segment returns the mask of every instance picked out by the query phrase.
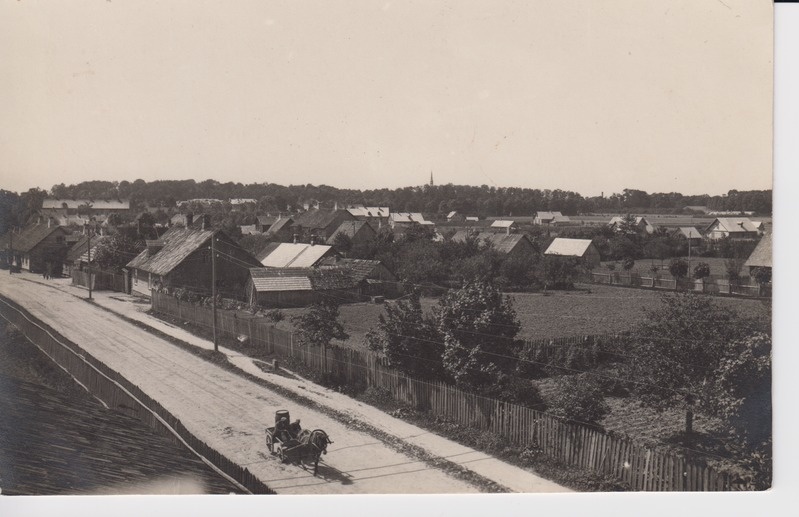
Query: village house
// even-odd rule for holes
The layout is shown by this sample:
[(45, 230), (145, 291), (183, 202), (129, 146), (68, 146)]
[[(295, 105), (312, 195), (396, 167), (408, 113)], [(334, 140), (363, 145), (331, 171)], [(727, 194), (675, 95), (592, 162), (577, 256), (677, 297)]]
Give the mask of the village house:
[(490, 226), (491, 230), (496, 231), (500, 231), (509, 234), (518, 231), (518, 225), (515, 221), (511, 220), (494, 220)]
[(453, 235), (451, 239), (454, 242), (466, 242), (466, 239), (471, 236), (481, 243), (490, 245), (493, 250), (506, 255), (516, 257), (524, 257), (535, 253), (535, 247), (527, 235), (523, 233), (502, 233), (486, 232), (474, 233), (467, 230), (460, 230)]
[(269, 244), (256, 255), (256, 258), (262, 266), (274, 268), (306, 268), (315, 266), (324, 258), (336, 255), (332, 246), (324, 245), (316, 245), (301, 243), (278, 243), (274, 242)]
[(724, 238), (745, 240), (746, 239), (755, 239), (759, 236), (758, 229), (749, 218), (716, 218), (711, 224), (707, 226), (704, 232), (708, 239), (713, 240), (718, 240)]
[(570, 222), (570, 218), (568, 216), (564, 216), (560, 211), (538, 211), (533, 221), (535, 225), (554, 226), (565, 224)]
[(212, 290), (211, 282), (212, 274), (211, 237), (215, 238), (214, 245), (217, 253), (216, 264), (217, 290), (222, 296), (232, 298), (243, 298), (244, 288), (249, 277), (249, 267), (257, 267), (261, 264), (249, 253), (240, 247), (224, 232), (201, 228), (173, 227), (157, 240), (147, 240), (147, 248), (126, 265), (132, 277), (131, 282), (132, 290), (149, 296), (151, 289), (162, 287), (169, 288), (181, 288), (206, 296), (210, 295)]
[(447, 221), (450, 222), (462, 222), (466, 220), (466, 217), (462, 214), (456, 211), (452, 211), (447, 214)]
[(256, 229), (258, 232), (263, 233), (267, 232), (272, 226), (281, 216), (261, 215), (257, 216)]
[(48, 272), (55, 276), (60, 275), (64, 257), (67, 251), (66, 239), (68, 232), (64, 227), (53, 224), (52, 220), (48, 220), (48, 224), (38, 224), (30, 225), (19, 231), (11, 230), (4, 235), (0, 241), (0, 247), (5, 253), (5, 261), (9, 264), (34, 273), (41, 273)]
[(353, 278), (360, 286), (361, 294), (372, 296), (382, 296), (393, 297), (398, 296), (401, 292), (397, 276), (392, 272), (379, 260), (354, 259), (335, 257), (326, 257), (317, 265), (321, 269), (333, 267), (343, 267), (349, 269)]
[(41, 215), (46, 218), (52, 217), (61, 225), (66, 226), (70, 224), (82, 225), (74, 219), (77, 216), (92, 216), (98, 221), (104, 221), (110, 214), (127, 214), (130, 210), (130, 200), (94, 200), (86, 198), (80, 199), (51, 199), (42, 200)]
[(335, 244), (336, 238), (340, 235), (347, 237), (353, 246), (363, 245), (375, 239), (378, 234), (369, 223), (365, 221), (344, 221), (327, 240), (327, 244), (331, 246)]
[(592, 268), (598, 266), (601, 261), (600, 254), (590, 239), (555, 238), (543, 255), (561, 257), (570, 257), (580, 259), (585, 267)]
[[(80, 271), (90, 264), (90, 258), (93, 263), (97, 253), (98, 245), (109, 236), (101, 235), (93, 235), (90, 240), (88, 235), (83, 234), (79, 236), (78, 241), (69, 248), (64, 259), (62, 271), (62, 276), (71, 276), (73, 270)], [(91, 249), (89, 249), (89, 242), (91, 242)]]
[(366, 207), (358, 205), (356, 206), (350, 206), (347, 210), (354, 218), (360, 221), (365, 221), (370, 223), (374, 229), (379, 230), (383, 225), (388, 224), (389, 217), (391, 212), (389, 207)]
[(250, 304), (268, 308), (280, 308), (303, 307), (326, 300), (332, 300), (338, 302), (356, 302), (363, 299), (361, 292), (366, 283), (365, 279), (357, 279), (349, 268), (333, 267), (321, 269), (311, 268), (280, 268), (250, 268), (246, 289), (246, 299)]
[(684, 239), (687, 243), (689, 245), (693, 247), (697, 247), (701, 245), (703, 241), (703, 236), (696, 228), (692, 227), (680, 227), (672, 232), (672, 236), (677, 239)]
[[(636, 232), (641, 235), (648, 234), (653, 234), (655, 231), (655, 226), (651, 225), (643, 216), (636, 216), (634, 219), (634, 227)], [(625, 220), (625, 217), (621, 216), (614, 216), (607, 225), (616, 232), (622, 231), (622, 224)]]
[(425, 219), (421, 213), (403, 212), (392, 212), (389, 217), (389, 223), (392, 229), (402, 230), (415, 225), (419, 225), (434, 226), (434, 223)]
[(767, 232), (761, 239), (744, 264), (744, 267), (748, 268), (750, 276), (754, 268), (768, 268), (770, 271), (772, 267), (772, 234)]
[(326, 242), (330, 237), (339, 227), (344, 221), (353, 221), (356, 219), (346, 210), (313, 209), (300, 214), (294, 217), (294, 222), (292, 227), (294, 232), (302, 242), (311, 242), (312, 237), (315, 243)]
[(275, 221), (274, 221), (268, 229), (264, 233), (265, 236), (283, 242), (287, 242), (293, 240), (294, 236), (293, 221), (292, 217), (280, 217)]

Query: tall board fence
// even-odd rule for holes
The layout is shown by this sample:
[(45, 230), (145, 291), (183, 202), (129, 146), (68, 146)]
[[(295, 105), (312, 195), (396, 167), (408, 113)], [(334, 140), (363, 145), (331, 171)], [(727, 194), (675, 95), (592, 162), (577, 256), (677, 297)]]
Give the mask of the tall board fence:
[(90, 282), (93, 290), (109, 290), (119, 292), (125, 292), (126, 288), (125, 275), (98, 270), (79, 270), (75, 269), (71, 271), (72, 284), (89, 288)]
[[(614, 435), (592, 427), (569, 422), (540, 411), (466, 392), (445, 383), (413, 379), (388, 366), (383, 356), (370, 352), (334, 346), (324, 350), (299, 345), (290, 332), (274, 328), (262, 318), (219, 310), (217, 316), (217, 333), (233, 338), (244, 335), (253, 346), (280, 357), (291, 358), (316, 371), (330, 374), (349, 383), (387, 389), (397, 401), (458, 423), (502, 436), (514, 445), (537, 448), (547, 455), (570, 465), (613, 477), (627, 484), (635, 491), (726, 491), (739, 489), (730, 476), (676, 453), (660, 451), (637, 444), (627, 437)], [(211, 326), (213, 317), (211, 309), (190, 304), (161, 293), (152, 292), (152, 306), (154, 311), (204, 326)], [(564, 338), (560, 343), (591, 343), (591, 338)], [(558, 341), (548, 340), (544, 342), (531, 342), (530, 346), (555, 347)]]
[(703, 280), (697, 280), (666, 278), (658, 276), (643, 276), (632, 273), (610, 272), (612, 273), (592, 272), (585, 277), (585, 281), (589, 283), (633, 287), (656, 289), (701, 292), (709, 294), (721, 294), (754, 297), (771, 297), (771, 285), (763, 286), (731, 282), (727, 279), (715, 277), (709, 277)]
[(0, 298), (0, 316), (18, 328), (31, 341), (38, 346), (56, 363), (68, 372), (91, 393), (110, 408), (125, 410), (129, 415), (132, 411), (145, 424), (170, 436), (177, 442), (190, 448), (215, 470), (222, 474), (245, 491), (255, 494), (271, 494), (275, 493), (247, 469), (240, 466), (195, 436), (173, 415), (161, 405), (124, 377), (36, 319), (12, 302)]

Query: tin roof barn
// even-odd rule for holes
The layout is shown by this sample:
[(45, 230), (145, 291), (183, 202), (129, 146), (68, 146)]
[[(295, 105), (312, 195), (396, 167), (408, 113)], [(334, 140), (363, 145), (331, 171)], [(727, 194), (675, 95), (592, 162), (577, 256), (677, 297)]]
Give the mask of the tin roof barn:
[(324, 258), (336, 254), (331, 246), (323, 245), (316, 245), (296, 243), (269, 243), (262, 251), (258, 253), (256, 257), (264, 267), (279, 268), (307, 268), (315, 266)]
[(365, 280), (356, 278), (348, 268), (330, 267), (321, 269), (311, 268), (251, 268), (246, 290), (248, 302), (262, 306), (275, 308), (302, 307), (327, 299), (334, 299), (338, 301), (359, 301), (361, 297), (361, 287), (365, 284)]
[(598, 251), (590, 239), (555, 238), (544, 253), (545, 255), (554, 256), (579, 258), (584, 260), (586, 265), (593, 267), (600, 263), (600, 256)]

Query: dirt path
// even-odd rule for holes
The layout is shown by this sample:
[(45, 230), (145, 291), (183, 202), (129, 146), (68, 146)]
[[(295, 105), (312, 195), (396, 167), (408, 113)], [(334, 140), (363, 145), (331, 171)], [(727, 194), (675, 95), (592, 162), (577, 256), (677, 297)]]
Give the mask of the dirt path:
[[(570, 490), (531, 472), (511, 465), (486, 454), (464, 446), (391, 416), (373, 407), (336, 392), (317, 385), (305, 379), (292, 379), (262, 371), (250, 358), (223, 347), (221, 351), (227, 355), (229, 361), (242, 371), (310, 399), (336, 411), (347, 415), (355, 420), (421, 449), (427, 454), (454, 463), (515, 492), (562, 492)], [(134, 298), (120, 293), (100, 292), (94, 295), (95, 302), (105, 308), (176, 338), (190, 345), (209, 350), (213, 348), (212, 343), (145, 313), (150, 305), (132, 303)], [(45, 281), (31, 275), (23, 278), (29, 281), (40, 283), (44, 289), (56, 289), (74, 296), (86, 297), (86, 291), (69, 285), (69, 280)]]

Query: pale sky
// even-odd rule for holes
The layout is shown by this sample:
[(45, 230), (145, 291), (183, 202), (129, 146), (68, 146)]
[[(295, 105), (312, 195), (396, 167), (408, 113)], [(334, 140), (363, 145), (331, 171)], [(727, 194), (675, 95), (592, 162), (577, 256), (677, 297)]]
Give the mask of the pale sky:
[(324, 1), (77, 0), (68, 2), (0, 1), (0, 188), (18, 191), (86, 180), (184, 179), (329, 185), (354, 188), (390, 188), (427, 183), (432, 169), (436, 182), (574, 190), (588, 196), (636, 188), (653, 192), (676, 191), (689, 194), (772, 188), (773, 7), (769, 0), (640, 0)]

